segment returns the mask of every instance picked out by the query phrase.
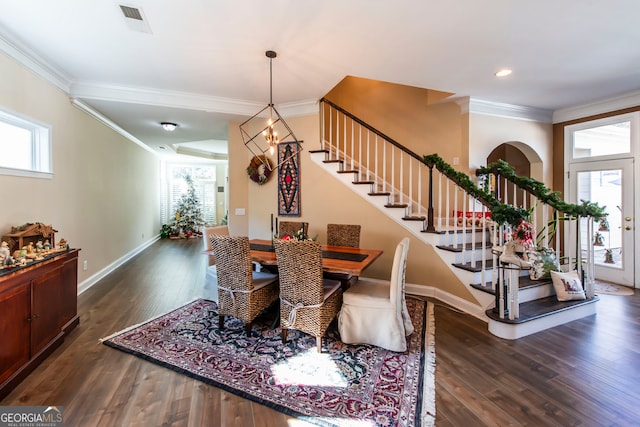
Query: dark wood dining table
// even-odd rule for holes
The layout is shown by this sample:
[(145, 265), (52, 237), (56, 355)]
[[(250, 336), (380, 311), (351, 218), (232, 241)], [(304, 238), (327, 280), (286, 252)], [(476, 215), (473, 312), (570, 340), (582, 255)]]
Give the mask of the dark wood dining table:
[[(375, 249), (356, 248), (321, 245), (322, 255), (323, 271), (331, 273), (338, 273), (347, 274), (355, 276), (361, 276), (362, 272), (378, 258), (382, 255), (383, 251)], [(250, 242), (251, 256), (252, 260), (259, 263), (264, 266), (277, 266), (277, 259), (271, 240), (251, 239)]]

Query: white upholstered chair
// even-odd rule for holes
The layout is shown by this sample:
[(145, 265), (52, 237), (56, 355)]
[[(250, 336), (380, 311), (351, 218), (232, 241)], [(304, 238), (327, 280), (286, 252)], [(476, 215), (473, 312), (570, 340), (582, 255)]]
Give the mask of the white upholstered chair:
[[(204, 298), (218, 302), (217, 281), (217, 271), (215, 263), (215, 257), (212, 255), (208, 255), (208, 263), (205, 274), (204, 294)], [(230, 236), (228, 226), (224, 225), (223, 226), (207, 227), (204, 228), (204, 246), (206, 251), (212, 251), (211, 236), (217, 235)]]
[(390, 281), (385, 281), (361, 278), (343, 294), (343, 305), (338, 317), (338, 323), (341, 340), (345, 343), (361, 343), (375, 345), (392, 351), (403, 352), (407, 350), (407, 342), (406, 337), (410, 335), (414, 329), (407, 309), (404, 290), (406, 263), (409, 244), (409, 238), (404, 238), (396, 247)]

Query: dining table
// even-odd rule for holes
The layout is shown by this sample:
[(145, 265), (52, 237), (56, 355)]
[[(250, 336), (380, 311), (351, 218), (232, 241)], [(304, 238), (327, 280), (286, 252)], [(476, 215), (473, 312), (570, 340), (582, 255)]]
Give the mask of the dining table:
[[(338, 273), (356, 276), (361, 276), (362, 272), (378, 258), (382, 255), (383, 251), (376, 249), (357, 248), (338, 246), (321, 245), (323, 271), (329, 273)], [(256, 239), (250, 239), (250, 252), (252, 260), (266, 267), (273, 266), (277, 266), (277, 259), (273, 245), (270, 240)]]

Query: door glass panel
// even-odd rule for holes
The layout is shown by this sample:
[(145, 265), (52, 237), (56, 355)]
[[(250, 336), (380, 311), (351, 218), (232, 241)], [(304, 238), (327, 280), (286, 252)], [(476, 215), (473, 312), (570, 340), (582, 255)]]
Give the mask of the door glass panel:
[(630, 129), (631, 125), (630, 120), (618, 123), (605, 125), (573, 132), (573, 158), (581, 158), (630, 153), (631, 149), (630, 139)]
[(594, 224), (594, 235), (589, 238), (594, 248), (594, 261), (596, 265), (604, 265), (615, 268), (623, 268), (622, 253), (622, 169), (602, 170), (577, 172), (577, 190), (578, 200), (597, 202), (600, 207), (605, 206), (607, 224), (602, 222)]

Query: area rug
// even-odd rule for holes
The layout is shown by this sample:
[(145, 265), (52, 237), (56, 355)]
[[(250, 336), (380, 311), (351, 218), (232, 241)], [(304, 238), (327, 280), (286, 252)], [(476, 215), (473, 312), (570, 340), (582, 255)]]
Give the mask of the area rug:
[(216, 302), (200, 299), (159, 317), (117, 333), (102, 340), (104, 344), (137, 356), (316, 425), (331, 426), (433, 426), (435, 419), (435, 403), (434, 366), (435, 352), (433, 303), (408, 297), (407, 302), (415, 330), (408, 340), (409, 350), (405, 353), (397, 353), (367, 345), (348, 345), (340, 342), (335, 321), (325, 336), (322, 353), (317, 353), (315, 338), (290, 329), (287, 344), (281, 344), (280, 328), (270, 326), (277, 312), (268, 312), (258, 319), (249, 338), (244, 332), (243, 323), (228, 316), (222, 331), (217, 328), (218, 320)]
[(599, 281), (595, 281), (594, 284), (595, 294), (603, 294), (623, 296), (629, 296), (634, 294), (633, 288), (628, 287), (615, 284), (607, 282)]

